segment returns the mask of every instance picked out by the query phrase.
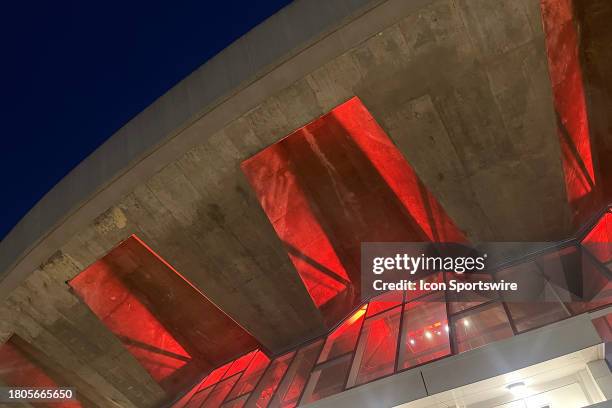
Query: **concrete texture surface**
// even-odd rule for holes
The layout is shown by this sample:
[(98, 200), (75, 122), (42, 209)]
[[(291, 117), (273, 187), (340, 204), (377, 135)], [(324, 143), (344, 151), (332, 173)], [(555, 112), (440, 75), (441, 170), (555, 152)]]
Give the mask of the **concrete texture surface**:
[(567, 202), (539, 6), (536, 0), (458, 0), (318, 1), (302, 0), (281, 11), (184, 80), (116, 134), (42, 200), (0, 245), (0, 341), (15, 333), (92, 386), (86, 396), (98, 406), (152, 407), (169, 397), (82, 302), (70, 292), (66, 282), (134, 233), (271, 352), (278, 352), (326, 330), (321, 315), (313, 303), (240, 168), (241, 162), (355, 95), (359, 97), (458, 227), (473, 241), (542, 241), (563, 239), (571, 233), (570, 211)]

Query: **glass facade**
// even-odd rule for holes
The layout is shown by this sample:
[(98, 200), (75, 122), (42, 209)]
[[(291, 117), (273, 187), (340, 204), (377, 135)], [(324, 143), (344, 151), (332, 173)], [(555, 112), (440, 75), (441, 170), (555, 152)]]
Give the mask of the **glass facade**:
[(282, 382), (279, 387), (277, 392), (270, 405), (285, 408), (293, 408), (297, 405), (307, 380), (320, 352), (323, 341), (319, 340), (304, 347), (297, 353)]
[(250, 406), (261, 408), (267, 407), (275, 392), (280, 382), (283, 378), (296, 352), (291, 352), (275, 359), (270, 365), (247, 401)]
[(412, 367), (449, 355), (451, 351), (446, 304), (443, 294), (433, 294), (408, 303), (403, 308), (403, 318), (398, 368), (405, 369)]
[[(481, 297), (476, 293), (468, 293), (464, 299), (444, 292), (390, 292), (377, 296), (358, 308), (326, 336), (307, 343), (270, 361), (262, 351), (254, 351), (211, 372), (202, 382), (189, 402), (178, 404), (173, 407), (249, 407), (290, 408), (316, 401), (371, 381), (439, 359), (464, 352), (585, 312), (612, 305), (612, 291), (608, 254), (609, 244), (598, 240), (608, 239), (609, 212), (606, 212), (598, 223), (582, 237), (536, 254), (522, 261), (495, 271), (491, 279), (525, 283), (531, 292), (527, 298)], [(608, 316), (595, 322), (600, 333), (610, 334)], [(426, 279), (441, 282), (455, 276), (436, 273)]]
[(370, 317), (365, 320), (356, 350), (354, 360), (348, 382), (349, 386), (357, 385), (365, 383), (377, 378), (388, 375), (394, 372), (395, 360), (397, 349), (397, 340), (399, 331), (401, 312), (401, 307), (398, 306), (392, 309)]

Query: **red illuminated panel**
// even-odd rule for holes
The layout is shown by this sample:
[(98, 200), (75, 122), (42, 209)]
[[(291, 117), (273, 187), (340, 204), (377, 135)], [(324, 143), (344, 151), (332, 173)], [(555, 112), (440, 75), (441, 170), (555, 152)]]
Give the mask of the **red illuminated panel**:
[[(355, 97), (336, 108), (330, 113), (344, 131), (350, 135), (389, 187), (408, 213), (411, 220), (417, 224), (416, 230), (411, 241), (424, 240), (438, 242), (467, 242), (465, 236), (456, 226), (435, 198), (426, 188), (403, 156), (359, 99)], [(376, 240), (381, 243), (386, 240)]]
[(487, 305), (470, 312), (455, 320), (454, 325), (454, 330), (456, 338), (457, 352), (463, 352), (483, 346), (487, 344), (513, 336), (513, 332), (503, 307), (498, 303), (495, 304)]
[[(422, 184), (406, 161), (358, 98), (353, 98), (242, 163), (242, 168), (275, 230), (287, 248), (290, 257), (316, 305), (324, 311), (335, 299), (359, 290), (360, 278), (360, 242), (445, 241), (464, 242), (465, 238)], [(349, 307), (354, 306), (355, 301), (342, 300)]]
[(280, 144), (275, 144), (243, 163), (242, 167), (257, 195), (263, 208), (279, 236), (286, 246), (291, 260), (298, 271), (310, 295), (317, 306), (323, 305), (346, 289), (349, 278), (324, 230), (318, 221), (296, 177), (290, 170), (290, 162)]
[(394, 307), (400, 305), (403, 300), (403, 291), (390, 291), (374, 298), (370, 301), (367, 308), (366, 317), (369, 317), (376, 314)]
[(325, 344), (318, 360), (319, 363), (333, 358), (343, 354), (354, 350), (365, 313), (366, 306), (363, 306), (343, 323), (327, 337)]
[[(9, 339), (9, 341), (0, 345), (0, 382), (7, 386), (29, 388), (37, 387), (44, 388), (58, 388), (59, 384), (55, 381), (26, 354)], [(79, 402), (75, 401), (70, 402), (38, 403), (33, 405), (40, 407), (75, 408), (83, 406)], [(60, 384), (67, 387), (70, 384)]]
[(263, 408), (267, 407), (275, 392), (280, 382), (287, 370), (296, 352), (293, 351), (277, 358), (272, 362), (248, 400), (247, 405), (258, 408)]
[(584, 86), (578, 51), (578, 36), (573, 17), (572, 0), (542, 0), (541, 5), (545, 32), (550, 75), (552, 83), (555, 109), (558, 119), (558, 130), (568, 199), (575, 213), (575, 222), (583, 222), (600, 205), (599, 188), (596, 184), (592, 156)]
[(398, 365), (399, 369), (404, 369), (425, 363), (449, 355), (451, 351), (446, 306), (443, 295), (434, 294), (419, 300), (405, 304), (400, 344), (399, 361)]
[(172, 404), (172, 408), (185, 408), (189, 406), (189, 402), (198, 390), (198, 386), (192, 388), (177, 401)]
[(323, 341), (321, 340), (303, 347), (297, 354), (294, 359), (270, 404), (270, 407), (287, 408), (292, 408), (296, 407), (300, 396), (310, 373), (318, 357)]
[(212, 392), (215, 386), (211, 386), (209, 387), (201, 390), (194, 394), (192, 398), (187, 404), (184, 408), (200, 408), (204, 402)]
[(607, 263), (612, 261), (612, 213), (606, 212), (598, 222), (582, 241), (582, 245), (590, 251), (600, 262)]
[(215, 385), (213, 390), (208, 397), (204, 402), (201, 408), (216, 408), (220, 407), (223, 402), (238, 380), (241, 375), (237, 374), (222, 381)]
[(353, 364), (350, 376), (349, 375), (348, 386), (359, 385), (390, 374), (394, 372), (400, 322), (401, 311), (401, 307), (400, 306), (365, 320), (363, 326), (362, 332), (356, 350)]
[[(258, 343), (244, 330), (220, 310), (171, 267), (135, 236), (131, 236), (101, 259), (90, 266), (69, 282), (76, 293), (98, 317), (123, 343), (128, 350), (164, 389), (171, 392), (178, 392), (206, 371), (222, 362), (256, 348)], [(232, 342), (227, 342), (227, 338), (232, 338)]]
[(255, 356), (237, 383), (228, 396), (226, 400), (230, 400), (252, 391), (270, 362), (269, 358), (263, 353), (259, 351)]
[[(109, 328), (113, 332), (121, 338), (129, 350), (143, 365), (156, 381), (162, 381), (189, 362), (191, 357), (186, 351), (147, 308), (104, 263), (97, 263), (88, 270), (86, 275), (81, 274), (70, 283), (88, 305)], [(95, 294), (86, 290), (80, 291), (84, 287), (96, 287)], [(130, 321), (126, 322), (129, 317)]]
[(200, 389), (206, 388), (219, 382), (225, 375), (231, 366), (232, 366), (233, 362), (230, 362), (212, 371), (204, 380), (200, 385)]
[(254, 357), (258, 351), (256, 350), (243, 356), (239, 358), (234, 361), (229, 369), (225, 374), (223, 378), (227, 378), (237, 373), (245, 370)]

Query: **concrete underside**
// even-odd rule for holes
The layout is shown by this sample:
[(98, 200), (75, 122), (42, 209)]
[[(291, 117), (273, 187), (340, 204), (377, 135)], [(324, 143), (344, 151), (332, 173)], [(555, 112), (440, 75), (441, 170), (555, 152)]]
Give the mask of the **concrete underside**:
[[(77, 296), (70, 292), (67, 282), (134, 233), (270, 352), (279, 352), (327, 330), (323, 317), (315, 305), (240, 167), (240, 163), (354, 96), (358, 96), (451, 219), (470, 241), (554, 241), (572, 234), (572, 214), (567, 199), (539, 0), (419, 0), (374, 2), (328, 32), (314, 36), (308, 48), (297, 49), (268, 68), (269, 72), (235, 88), (213, 109), (202, 105), (199, 94), (215, 84), (214, 60), (180, 84), (143, 115), (149, 122), (138, 121), (122, 130), (122, 141), (109, 140), (105, 152), (111, 168), (116, 157), (140, 144), (127, 141), (164, 128), (166, 140), (150, 144), (136, 163), (124, 161), (123, 171), (106, 178), (86, 201), (74, 201), (68, 219), (57, 216), (57, 224), (20, 256), (2, 260), (7, 267), (0, 289), (5, 298), (0, 308), (0, 341), (15, 333), (83, 383), (83, 393), (96, 406), (151, 407), (173, 396), (167, 395), (120, 342)], [(181, 111), (198, 112), (207, 107), (206, 113), (191, 121)], [(310, 9), (301, 16), (315, 19), (321, 10)], [(288, 9), (309, 8), (303, 0)], [(232, 55), (222, 55), (221, 61), (232, 62)], [(82, 174), (81, 185), (88, 185), (88, 175)], [(11, 242), (3, 242), (5, 256)]]

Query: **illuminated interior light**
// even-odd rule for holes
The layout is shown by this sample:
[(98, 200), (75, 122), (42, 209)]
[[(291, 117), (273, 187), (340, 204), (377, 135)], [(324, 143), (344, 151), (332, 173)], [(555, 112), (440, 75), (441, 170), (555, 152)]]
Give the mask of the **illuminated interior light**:
[(409, 342), (411, 345), (415, 345), (415, 340), (414, 339), (410, 339)]
[(427, 339), (431, 339), (432, 337), (432, 336), (431, 332), (427, 331), (425, 332), (425, 336)]
[(367, 305), (365, 305), (359, 309), (348, 321), (348, 325), (351, 325), (357, 321), (364, 315), (366, 311)]
[(470, 323), (468, 319), (464, 319), (463, 321), (463, 325), (466, 327), (469, 327), (470, 325)]
[(527, 388), (525, 383), (521, 381), (522, 382), (518, 382), (507, 385), (506, 388), (509, 391), (514, 395), (519, 396), (524, 396), (527, 392)]
[(446, 325), (445, 326), (445, 332), (449, 333), (447, 332), (449, 332), (449, 328), (448, 324)]

